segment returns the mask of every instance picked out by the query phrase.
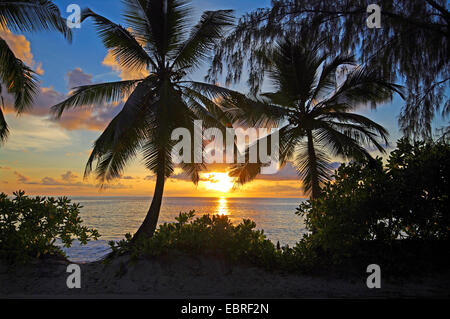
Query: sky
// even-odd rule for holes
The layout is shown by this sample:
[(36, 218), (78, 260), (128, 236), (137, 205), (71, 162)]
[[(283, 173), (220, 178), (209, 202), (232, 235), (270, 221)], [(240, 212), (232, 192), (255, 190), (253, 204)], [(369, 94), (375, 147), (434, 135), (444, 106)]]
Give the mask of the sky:
[[(94, 178), (83, 179), (84, 166), (89, 156), (92, 145), (114, 115), (120, 111), (120, 105), (74, 111), (70, 111), (64, 114), (61, 120), (57, 122), (49, 118), (49, 107), (61, 101), (68, 96), (71, 88), (81, 85), (136, 78), (139, 74), (122, 69), (103, 46), (91, 23), (86, 21), (80, 29), (74, 29), (74, 41), (70, 44), (58, 33), (37, 33), (15, 34), (7, 30), (0, 30), (0, 36), (5, 39), (15, 54), (40, 75), (40, 88), (32, 109), (19, 117), (8, 106), (8, 96), (6, 100), (7, 107), (6, 117), (11, 133), (8, 141), (4, 147), (0, 148), (0, 191), (9, 194), (21, 188), (31, 195), (75, 196), (149, 196), (154, 192), (154, 176), (144, 168), (139, 158), (129, 163), (121, 178), (100, 189)], [(172, 178), (168, 180), (165, 189), (165, 196), (287, 197), (303, 197), (302, 184), (292, 166), (288, 165), (275, 175), (261, 176), (251, 183), (240, 188), (229, 190), (231, 181), (225, 174), (205, 174), (197, 187), (177, 170)], [(194, 1), (192, 2), (195, 22), (203, 10), (234, 9), (237, 17), (248, 11), (269, 5), (271, 1), (251, 0), (220, 0)], [(361, 113), (385, 126), (391, 134), (390, 140), (392, 145), (401, 136), (397, 123), (397, 118), (402, 105), (402, 100), (397, 97), (390, 103), (381, 106), (375, 110), (362, 110)], [(82, 8), (87, 7), (117, 23), (123, 23), (120, 13), (122, 5), (120, 0), (97, 1), (89, 0), (55, 0), (63, 13), (69, 4), (76, 3)], [(207, 64), (190, 76), (195, 80), (202, 80), (207, 70)], [(233, 87), (243, 92), (247, 90), (245, 83), (241, 83)], [(224, 167), (215, 171), (224, 173)]]

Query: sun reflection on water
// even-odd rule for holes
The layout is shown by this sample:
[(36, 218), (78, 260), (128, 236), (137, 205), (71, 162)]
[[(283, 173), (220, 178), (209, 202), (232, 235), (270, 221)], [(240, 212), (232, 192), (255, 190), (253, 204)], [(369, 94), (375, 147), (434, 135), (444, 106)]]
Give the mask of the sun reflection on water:
[(224, 197), (222, 197), (218, 199), (217, 206), (217, 214), (222, 216), (229, 215), (229, 211), (227, 199)]

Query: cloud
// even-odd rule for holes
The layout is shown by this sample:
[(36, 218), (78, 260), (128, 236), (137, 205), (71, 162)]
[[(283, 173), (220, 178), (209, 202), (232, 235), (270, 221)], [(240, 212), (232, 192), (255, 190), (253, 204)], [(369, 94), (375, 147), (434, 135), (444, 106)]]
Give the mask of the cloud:
[(45, 177), (41, 180), (41, 184), (44, 185), (61, 185), (61, 183), (56, 181), (56, 180), (50, 177)]
[(88, 151), (80, 152), (69, 152), (65, 153), (65, 156), (70, 157), (85, 157), (85, 156), (90, 154), (92, 150), (86, 150)]
[(112, 51), (110, 49), (102, 62), (102, 64), (111, 68), (115, 71), (122, 80), (127, 80), (138, 79), (143, 78), (149, 75), (148, 71), (143, 69), (141, 70), (137, 70), (127, 69), (123, 68), (119, 62), (118, 58), (115, 57)]
[[(264, 175), (262, 174), (258, 175), (256, 179), (263, 180), (285, 181), (294, 180), (299, 180), (300, 178), (295, 167), (293, 166), (291, 162), (287, 162), (285, 166), (278, 171), (277, 173)], [(341, 164), (342, 163), (336, 162), (331, 162), (330, 165), (331, 169), (334, 170), (338, 168)]]
[(33, 68), (36, 73), (40, 75), (44, 74), (44, 70), (42, 68), (42, 63), (36, 63), (32, 54), (31, 49), (30, 43), (24, 35), (17, 35), (13, 33), (7, 29), (0, 29), (0, 37), (5, 40), (9, 47), (13, 52), (16, 57), (20, 59), (26, 64), (30, 67)]
[(280, 169), (277, 173), (273, 174), (262, 174), (258, 175), (256, 179), (263, 180), (299, 180), (299, 176), (296, 169), (295, 168), (290, 162), (287, 162), (285, 166)]
[[(61, 175), (62, 180), (47, 176), (43, 177), (40, 181), (33, 181), (28, 177), (16, 171), (14, 173), (17, 177), (17, 182), (28, 185), (53, 186), (65, 187), (88, 188), (94, 188), (99, 189), (100, 187), (99, 185), (90, 183), (85, 183), (81, 181), (77, 180), (78, 176), (69, 171)], [(129, 189), (133, 187), (132, 185), (126, 185), (119, 183), (115, 184), (109, 184), (102, 187), (104, 189)]]
[[(41, 87), (38, 92), (34, 100), (33, 107), (23, 113), (36, 116), (43, 117), (48, 120), (65, 129), (70, 131), (83, 129), (96, 131), (103, 130), (111, 120), (115, 116), (120, 112), (123, 104), (113, 105), (100, 105), (93, 107), (82, 107), (65, 111), (61, 118), (56, 121), (50, 113), (50, 107), (59, 103), (66, 99), (69, 95), (57, 91), (52, 87)], [(92, 75), (85, 73), (80, 67), (70, 71), (66, 74), (67, 84), (68, 87), (73, 86), (87, 85), (92, 83)], [(15, 113), (13, 106), (14, 100), (11, 95), (5, 94), (5, 113)], [(14, 126), (11, 131), (15, 131)]]
[(66, 131), (60, 129), (58, 125), (42, 117), (31, 115), (23, 115), (19, 118), (15, 117), (11, 115), (7, 115), (7, 121), (11, 128), (10, 137), (5, 147), (5, 149), (16, 151), (24, 151), (28, 150), (45, 151), (69, 145), (72, 141)]
[[(67, 96), (53, 89), (53, 87), (40, 87), (34, 99), (32, 107), (24, 111), (23, 114), (27, 114), (39, 116), (49, 116), (50, 107), (62, 101)], [(16, 113), (13, 107), (14, 101), (13, 97), (9, 94), (5, 94), (5, 105), (6, 113)]]
[(92, 84), (92, 80), (93, 76), (90, 74), (85, 73), (81, 68), (74, 68), (76, 69), (70, 71), (66, 74), (67, 80), (67, 86), (69, 90), (71, 90), (76, 87)]
[(78, 178), (78, 175), (75, 174), (70, 171), (67, 171), (67, 172), (61, 175), (62, 180), (65, 181), (70, 182)]
[(30, 180), (29, 177), (23, 175), (16, 171), (14, 171), (14, 173), (17, 177), (17, 181), (21, 183), (26, 183)]

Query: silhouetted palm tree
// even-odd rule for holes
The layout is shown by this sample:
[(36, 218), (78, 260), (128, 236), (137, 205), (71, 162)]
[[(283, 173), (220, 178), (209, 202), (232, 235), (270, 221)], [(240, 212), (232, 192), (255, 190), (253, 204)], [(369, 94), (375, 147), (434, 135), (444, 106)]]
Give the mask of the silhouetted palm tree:
[[(66, 25), (66, 20), (61, 17), (60, 12), (56, 5), (51, 2), (46, 0), (0, 0), (0, 30), (4, 30), (8, 29), (14, 32), (27, 32), (47, 30), (56, 30), (60, 32), (70, 41), (72, 36), (70, 29)], [(0, 38), (0, 129), (0, 145), (6, 141), (9, 132), (8, 127), (2, 111), (5, 108), (2, 93), (2, 83), (5, 87), (7, 92), (14, 96), (14, 107), (18, 115), (31, 106), (38, 86), (35, 72), (16, 57), (4, 39)]]
[[(259, 106), (250, 105), (243, 100), (228, 98), (222, 102), (228, 113), (238, 119), (246, 119), (247, 125), (264, 120), (279, 124), (280, 128), (279, 161), (282, 166), (290, 159), (304, 182), (305, 191), (315, 198), (319, 196), (321, 184), (330, 178), (330, 161), (328, 154), (349, 158), (370, 157), (369, 153), (362, 146), (371, 144), (384, 153), (383, 143), (387, 143), (388, 132), (381, 126), (364, 116), (350, 112), (362, 104), (384, 102), (391, 98), (393, 92), (401, 93), (401, 87), (384, 81), (376, 76), (376, 73), (355, 65), (352, 56), (338, 56), (326, 64), (327, 56), (321, 53), (321, 44), (310, 46), (286, 39), (273, 48), (257, 54), (264, 69), (275, 88), (275, 92), (261, 94)], [(235, 164), (230, 175), (237, 177), (237, 182), (243, 184), (253, 179), (260, 173), (261, 163)], [(345, 80), (338, 83), (337, 71), (341, 66), (350, 69)], [(271, 134), (267, 140), (271, 141)]]
[[(53, 107), (53, 111), (60, 117), (65, 110), (75, 107), (101, 105), (105, 103), (120, 102), (125, 96), (129, 96), (119, 114), (114, 118), (96, 141), (86, 167), (85, 176), (91, 172), (93, 162), (97, 160), (96, 173), (99, 180), (103, 183), (120, 176), (127, 162), (139, 152), (143, 154), (145, 166), (156, 175), (156, 185), (151, 205), (143, 223), (133, 238), (137, 238), (143, 235), (152, 236), (156, 228), (166, 179), (172, 174), (174, 167), (171, 151), (176, 142), (171, 140), (172, 130), (179, 127), (188, 128), (193, 135), (195, 120), (202, 120), (204, 127), (216, 127), (222, 129), (229, 123), (217, 104), (221, 97), (237, 93), (215, 85), (187, 80), (187, 75), (198, 67), (208, 56), (209, 52), (222, 36), (226, 28), (232, 24), (233, 18), (231, 10), (208, 11), (203, 13), (199, 22), (188, 32), (190, 13), (185, 1), (175, 0), (125, 0), (126, 10), (124, 16), (129, 28), (124, 28), (89, 10), (84, 10), (82, 20), (92, 17), (105, 46), (109, 49), (124, 68), (148, 71), (149, 75), (140, 79), (88, 85), (76, 88), (71, 96), (63, 102)], [(193, 183), (198, 183), (200, 170), (204, 168), (203, 163), (183, 163), (182, 168), (191, 175)]]

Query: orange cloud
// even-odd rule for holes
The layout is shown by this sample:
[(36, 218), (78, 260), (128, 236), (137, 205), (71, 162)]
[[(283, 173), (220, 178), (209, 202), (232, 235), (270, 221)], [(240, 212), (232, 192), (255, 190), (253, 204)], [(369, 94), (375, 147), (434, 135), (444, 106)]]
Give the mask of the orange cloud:
[[(34, 100), (33, 107), (23, 113), (41, 117), (45, 117), (52, 120), (60, 126), (70, 131), (82, 129), (98, 131), (103, 130), (114, 116), (120, 111), (122, 104), (116, 103), (113, 105), (100, 105), (93, 107), (82, 107), (75, 109), (70, 109), (64, 112), (63, 116), (57, 121), (53, 119), (50, 113), (50, 107), (66, 99), (69, 95), (57, 91), (52, 87), (41, 87)], [(87, 85), (92, 83), (92, 75), (84, 72), (80, 67), (70, 71), (66, 75), (67, 87), (72, 88), (78, 86)], [(14, 101), (11, 95), (5, 93), (5, 113), (15, 113), (13, 106)]]
[(127, 80), (138, 79), (146, 77), (150, 74), (149, 73), (148, 71), (144, 69), (140, 70), (134, 70), (123, 68), (119, 62), (119, 59), (114, 56), (113, 52), (110, 49), (102, 62), (102, 64), (111, 68), (116, 72), (118, 73), (119, 77), (123, 80)]
[(42, 67), (42, 63), (36, 63), (33, 58), (33, 55), (31, 51), (31, 47), (29, 42), (24, 35), (19, 35), (13, 34), (10, 30), (6, 29), (0, 29), (0, 38), (4, 39), (17, 58), (21, 59), (24, 63), (33, 68), (36, 73), (40, 75), (44, 74), (44, 71)]

